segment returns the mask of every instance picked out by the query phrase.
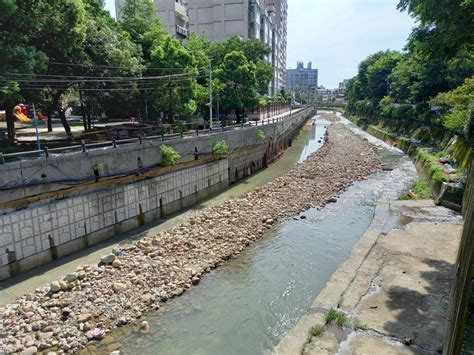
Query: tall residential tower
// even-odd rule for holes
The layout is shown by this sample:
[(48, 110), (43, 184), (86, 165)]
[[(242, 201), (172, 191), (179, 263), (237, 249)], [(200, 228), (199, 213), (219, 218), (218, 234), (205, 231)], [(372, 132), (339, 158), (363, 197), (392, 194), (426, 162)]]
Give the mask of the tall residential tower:
[[(269, 94), (274, 95), (279, 90), (285, 86), (286, 72), (287, 26), (288, 0), (154, 0), (157, 9), (156, 16), (161, 18), (170, 32), (178, 38), (183, 39), (187, 37), (189, 31), (207, 36), (211, 40), (223, 41), (233, 36), (237, 36), (243, 39), (257, 39), (268, 45), (272, 50), (271, 54), (267, 59), (274, 69), (274, 78), (269, 89)], [(120, 19), (120, 9), (126, 0), (116, 0), (116, 14)]]
[(318, 69), (313, 69), (310, 61), (305, 69), (303, 62), (297, 62), (297, 69), (287, 69), (287, 87), (288, 91), (292, 92), (294, 96), (297, 101), (302, 99), (309, 100), (314, 99), (315, 95), (318, 85)]

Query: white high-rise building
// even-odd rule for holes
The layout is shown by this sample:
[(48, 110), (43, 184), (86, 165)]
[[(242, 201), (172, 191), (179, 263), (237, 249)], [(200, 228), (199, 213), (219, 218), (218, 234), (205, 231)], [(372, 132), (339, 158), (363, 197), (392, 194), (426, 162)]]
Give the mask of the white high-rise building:
[[(243, 39), (257, 39), (268, 45), (272, 49), (271, 54), (267, 59), (274, 69), (274, 78), (269, 89), (269, 94), (272, 95), (285, 86), (286, 74), (287, 24), (288, 0), (154, 0), (157, 10), (157, 16), (163, 20), (165, 25), (173, 35), (181, 39), (187, 37), (189, 31), (207, 36), (211, 40), (223, 41), (235, 35)], [(120, 8), (126, 0), (115, 0), (117, 16), (120, 17)]]

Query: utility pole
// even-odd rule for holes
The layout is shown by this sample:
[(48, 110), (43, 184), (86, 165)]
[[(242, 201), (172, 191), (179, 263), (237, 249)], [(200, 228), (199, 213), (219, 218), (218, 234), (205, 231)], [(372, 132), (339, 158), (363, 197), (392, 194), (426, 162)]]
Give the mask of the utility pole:
[(148, 90), (145, 90), (145, 119), (148, 123), (149, 120), (148, 109)]
[(79, 93), (81, 109), (82, 117), (83, 121), (84, 131), (87, 131), (88, 129), (88, 127), (87, 122), (85, 109), (84, 105), (83, 94), (82, 90), (79, 87)]
[(218, 92), (217, 95), (217, 120), (220, 121), (220, 97)]
[(36, 114), (35, 105), (36, 104), (32, 103), (33, 112), (33, 116), (35, 125), (36, 136), (37, 140), (37, 146), (38, 150), (41, 150), (39, 134), (38, 127), (37, 117)]
[(210, 91), (210, 122), (209, 127), (212, 128), (213, 109), (213, 91), (212, 72), (212, 68), (210, 60), (209, 63), (209, 67)]

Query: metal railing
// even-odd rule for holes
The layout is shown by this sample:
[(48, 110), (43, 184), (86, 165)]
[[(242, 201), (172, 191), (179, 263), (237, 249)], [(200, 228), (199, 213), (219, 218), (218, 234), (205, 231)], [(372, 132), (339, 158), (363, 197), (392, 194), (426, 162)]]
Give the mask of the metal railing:
[(80, 152), (87, 152), (96, 149), (112, 149), (134, 143), (143, 144), (143, 141), (159, 141), (163, 142), (175, 140), (214, 134), (231, 131), (238, 129), (245, 129), (253, 127), (259, 127), (277, 123), (286, 120), (292, 116), (297, 115), (302, 115), (313, 108), (307, 107), (301, 109), (296, 112), (290, 112), (259, 121), (251, 121), (244, 123), (235, 123), (231, 125), (214, 128), (191, 130), (185, 132), (169, 134), (165, 134), (150, 136), (142, 136), (137, 138), (133, 138), (117, 140), (115, 139), (98, 143), (91, 143), (87, 144), (83, 141), (77, 145), (68, 146), (50, 149), (46, 147), (41, 150), (36, 150), (4, 154), (0, 153), (0, 165), (16, 161), (37, 159), (42, 158), (49, 158), (51, 154), (56, 154)]

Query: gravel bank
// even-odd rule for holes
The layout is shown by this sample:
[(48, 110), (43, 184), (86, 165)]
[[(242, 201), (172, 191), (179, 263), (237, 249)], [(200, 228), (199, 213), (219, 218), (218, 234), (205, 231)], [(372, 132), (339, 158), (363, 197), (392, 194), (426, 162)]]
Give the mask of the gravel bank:
[(141, 240), (134, 246), (103, 257), (99, 265), (83, 265), (75, 272), (40, 289), (1, 309), (2, 319), (0, 326), (0, 351), (11, 352), (27, 351), (31, 353), (40, 350), (54, 348), (58, 351), (73, 352), (95, 341), (102, 339), (111, 328), (134, 322), (139, 323), (142, 332), (147, 332), (149, 326), (139, 319), (146, 313), (159, 308), (161, 303), (181, 294), (193, 285), (197, 284), (203, 275), (233, 257), (263, 235), (264, 231), (280, 221), (294, 216), (310, 207), (336, 201), (337, 195), (354, 181), (362, 179), (381, 169), (382, 165), (371, 145), (348, 130), (342, 124), (336, 123), (328, 128), (328, 142), (303, 163), (296, 166), (287, 174), (245, 195), (208, 210), (171, 229)]

